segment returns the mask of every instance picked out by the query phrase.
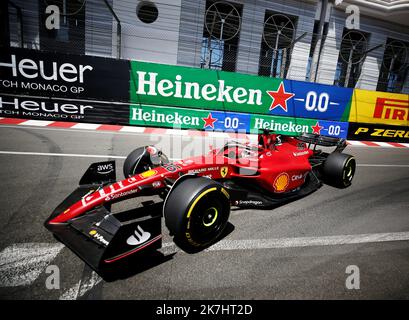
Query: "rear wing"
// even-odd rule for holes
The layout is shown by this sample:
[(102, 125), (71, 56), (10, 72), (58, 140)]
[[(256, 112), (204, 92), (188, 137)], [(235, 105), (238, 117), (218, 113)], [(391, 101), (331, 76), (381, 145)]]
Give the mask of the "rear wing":
[(310, 148), (312, 144), (313, 146), (314, 151), (317, 145), (327, 147), (336, 147), (335, 151), (342, 152), (345, 148), (347, 144), (346, 143), (346, 139), (340, 138), (331, 137), (320, 135), (308, 133), (303, 133), (299, 136), (295, 138), (298, 140), (309, 144), (308, 147)]

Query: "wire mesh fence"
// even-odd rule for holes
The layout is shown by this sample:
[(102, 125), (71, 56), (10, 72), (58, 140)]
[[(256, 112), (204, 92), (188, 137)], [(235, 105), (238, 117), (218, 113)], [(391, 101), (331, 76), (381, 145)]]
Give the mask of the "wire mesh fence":
[[(207, 69), (212, 69), (315, 82), (347, 87), (364, 87), (369, 83), (380, 91), (400, 92), (408, 87), (409, 53), (409, 42), (389, 37), (383, 42), (371, 41), (371, 33), (341, 28), (333, 34), (323, 27), (323, 33), (318, 33), (314, 20), (307, 25), (294, 15), (266, 10), (263, 17), (243, 17), (243, 4), (231, 4), (225, 1), (199, 1), (195, 15), (183, 17), (181, 4), (161, 3), (159, 12), (156, 6), (141, 8), (140, 2), (128, 0), (100, 0), (54, 0), (22, 1), (14, 0), (8, 11), (10, 30), (10, 45), (14, 46), (61, 52), (124, 58), (154, 62), (166, 62)], [(65, 8), (60, 14), (60, 28), (48, 30), (44, 23), (48, 16), (46, 9), (49, 4)], [(110, 8), (119, 16), (119, 23), (114, 17)], [(18, 14), (16, 6), (21, 8), (22, 14)]]

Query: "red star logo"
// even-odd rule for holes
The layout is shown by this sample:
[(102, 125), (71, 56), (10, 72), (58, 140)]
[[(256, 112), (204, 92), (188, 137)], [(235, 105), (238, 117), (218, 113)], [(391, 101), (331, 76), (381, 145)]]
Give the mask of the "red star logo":
[(321, 129), (325, 128), (322, 126), (321, 125), (320, 127), (318, 120), (317, 123), (313, 126), (310, 127), (313, 129), (313, 134), (318, 134), (319, 136)]
[(270, 110), (272, 110), (279, 106), (285, 111), (287, 112), (287, 100), (288, 100), (294, 96), (295, 94), (287, 92), (286, 92), (282, 81), (277, 91), (267, 91), (268, 94), (272, 99), (273, 97), (273, 101), (269, 109)]
[(204, 128), (208, 127), (208, 126), (214, 129), (214, 123), (218, 120), (215, 118), (213, 118), (211, 113), (209, 113), (207, 117), (208, 118), (202, 118), (203, 121), (205, 121), (205, 123), (203, 127)]

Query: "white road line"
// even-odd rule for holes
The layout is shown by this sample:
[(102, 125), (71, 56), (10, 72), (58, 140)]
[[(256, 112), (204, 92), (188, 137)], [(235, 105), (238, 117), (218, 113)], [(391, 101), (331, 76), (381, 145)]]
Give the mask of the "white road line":
[[(266, 239), (242, 240), (223, 240), (213, 245), (204, 251), (246, 250), (267, 249), (292, 248), (305, 247), (324, 246), (347, 245), (355, 244), (374, 243), (397, 241), (405, 241), (409, 240), (409, 232), (396, 232), (394, 233), (382, 233), (368, 234), (346, 235), (311, 237), (288, 238)], [(165, 254), (170, 254), (181, 250), (172, 243), (164, 243), (161, 252)]]
[[(93, 158), (101, 158), (106, 159), (104, 158), (119, 159), (126, 159), (126, 156), (106, 155), (99, 155), (77, 154), (54, 153), (27, 152), (12, 151), (0, 151), (0, 155), (3, 154), (17, 155), (38, 156), (49, 156), (66, 157), (70, 157)], [(404, 168), (409, 167), (409, 165), (401, 164), (403, 165), (397, 164), (357, 164), (358, 167), (400, 167)], [(182, 160), (179, 158), (171, 158), (168, 160), (175, 161)]]
[(93, 271), (92, 271), (91, 275), (88, 277), (83, 281), (81, 281), (81, 280), (72, 287), (64, 292), (60, 297), (59, 300), (75, 300), (82, 296), (87, 292), (90, 290), (100, 282), (102, 281), (102, 279), (98, 274)]
[[(84, 129), (79, 130), (79, 129), (62, 128), (58, 127), (53, 128), (49, 127), (29, 127), (30, 130), (39, 130), (52, 131), (56, 132), (58, 131), (63, 133), (66, 132), (76, 133), (78, 134), (82, 132), (97, 134), (101, 134), (122, 135), (129, 135), (133, 136), (134, 135), (138, 136), (145, 135), (152, 135), (144, 133), (145, 127), (132, 127), (128, 126), (124, 127), (117, 131), (106, 131), (102, 130)], [(28, 129), (23, 126), (19, 125), (0, 125), (0, 128)], [(198, 139), (202, 140), (206, 138), (206, 137), (199, 135), (188, 135), (190, 139)], [(154, 135), (163, 135), (163, 133), (151, 133)], [(185, 134), (180, 134), (183, 135)]]
[[(386, 146), (380, 145), (377, 144), (380, 142), (372, 142), (378, 145), (374, 146), (370, 146), (363, 143), (359, 143), (359, 141), (354, 141), (354, 145), (351, 144), (347, 146), (353, 148), (367, 148), (371, 149), (371, 148), (376, 150), (377, 149), (388, 149), (393, 148), (396, 150), (398, 149), (407, 151), (405, 147), (395, 147), (391, 145)], [(348, 143), (351, 143), (351, 141), (348, 141)], [(398, 143), (401, 144), (403, 143)], [(358, 143), (360, 144), (357, 144)]]
[[(49, 130), (65, 132), (73, 132), (77, 133), (81, 130), (88, 133), (119, 135), (164, 135), (159, 129), (160, 132), (153, 132), (149, 134), (145, 134), (145, 127), (139, 127), (125, 126), (116, 131), (95, 130), (102, 125), (100, 124), (79, 123), (70, 128), (62, 128), (58, 127), (52, 128), (48, 127), (43, 124), (34, 124), (34, 122), (39, 121), (44, 123), (48, 121), (38, 120), (27, 120), (24, 124), (16, 125), (1, 124), (0, 128), (14, 128), (19, 129), (24, 128), (25, 123), (28, 121), (33, 121), (33, 124), (29, 126), (31, 130)], [(189, 135), (188, 130), (168, 129), (166, 134), (174, 136), (188, 136), (192, 139), (206, 139), (206, 135)], [(231, 138), (227, 132), (213, 132), (209, 131), (205, 133), (212, 138)], [(347, 140), (349, 147), (358, 147), (373, 148), (373, 146), (369, 146), (360, 141), (353, 141)], [(378, 145), (377, 148), (390, 148), (394, 146), (384, 142), (373, 142)], [(246, 134), (246, 138), (253, 142), (252, 137), (254, 137), (254, 141), (257, 141), (258, 136), (255, 134)], [(409, 143), (398, 143), (404, 147), (409, 148)]]
[(212, 131), (208, 131), (207, 134), (209, 137), (224, 138), (230, 138), (228, 134), (229, 133), (222, 132)]
[(50, 262), (54, 259), (64, 246), (62, 244), (54, 243), (23, 243), (19, 244), (14, 244), (6, 248), (0, 252), (0, 287), (7, 287), (26, 286), (32, 284), (44, 270)]
[(409, 167), (409, 165), (390, 164), (357, 164), (358, 167), (403, 167), (401, 168)]
[[(15, 244), (4, 249), (0, 254), (0, 287), (10, 287), (30, 285), (36, 280), (50, 262), (54, 259), (64, 246), (62, 244), (50, 243), (25, 243), (23, 244)], [(390, 233), (380, 233), (366, 234), (305, 237), (266, 239), (223, 240), (204, 250), (209, 252), (216, 251), (253, 250), (268, 249), (297, 248), (304, 247), (329, 246), (378, 243), (397, 241), (409, 241), (409, 232), (394, 232)], [(80, 281), (61, 295), (60, 299), (64, 300), (71, 299), (76, 299), (90, 290), (102, 280), (94, 271), (84, 280)], [(175, 244), (170, 243), (164, 243), (160, 251), (165, 254), (169, 254), (180, 251)]]
[(96, 155), (78, 154), (74, 154), (54, 153), (47, 153), (31, 152), (27, 152), (7, 151), (0, 151), (0, 154), (20, 155), (37, 156), (47, 156), (68, 157), (72, 157), (93, 158), (107, 158), (120, 159), (124, 159), (127, 157), (125, 156), (103, 155)]
[(186, 130), (174, 129), (167, 129), (166, 131), (166, 135), (175, 135), (188, 136), (189, 134), (190, 133)]

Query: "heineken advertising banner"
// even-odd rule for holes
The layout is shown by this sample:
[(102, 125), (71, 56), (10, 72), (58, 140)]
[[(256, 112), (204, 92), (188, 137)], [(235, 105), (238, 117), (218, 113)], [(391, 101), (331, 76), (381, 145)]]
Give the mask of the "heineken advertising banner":
[(312, 133), (341, 138), (346, 138), (348, 131), (348, 122), (343, 122), (331, 121), (314, 119), (298, 118), (256, 115), (251, 115), (250, 129), (250, 133), (258, 133), (260, 129), (266, 128), (271, 129), (280, 134), (294, 135), (298, 135), (304, 132)]
[(298, 118), (264, 115), (248, 114), (183, 108), (150, 106), (140, 105), (130, 105), (130, 118), (129, 123), (132, 125), (190, 129), (244, 132), (249, 133), (259, 133), (261, 129), (271, 129), (278, 133), (288, 135), (298, 135), (304, 132), (313, 133), (342, 138), (346, 138), (348, 131), (348, 123), (313, 119)]
[(308, 118), (327, 120), (344, 121), (348, 120), (350, 106), (353, 89), (312, 83), (249, 75), (227, 72), (186, 67), (165, 65), (135, 61), (131, 61), (130, 90), (130, 99), (131, 103), (172, 106), (250, 113), (275, 115), (280, 116)]
[(130, 105), (130, 124), (134, 125), (167, 127), (171, 128), (194, 129), (207, 130), (230, 131), (249, 132), (250, 115), (216, 111), (168, 107), (148, 106)]

